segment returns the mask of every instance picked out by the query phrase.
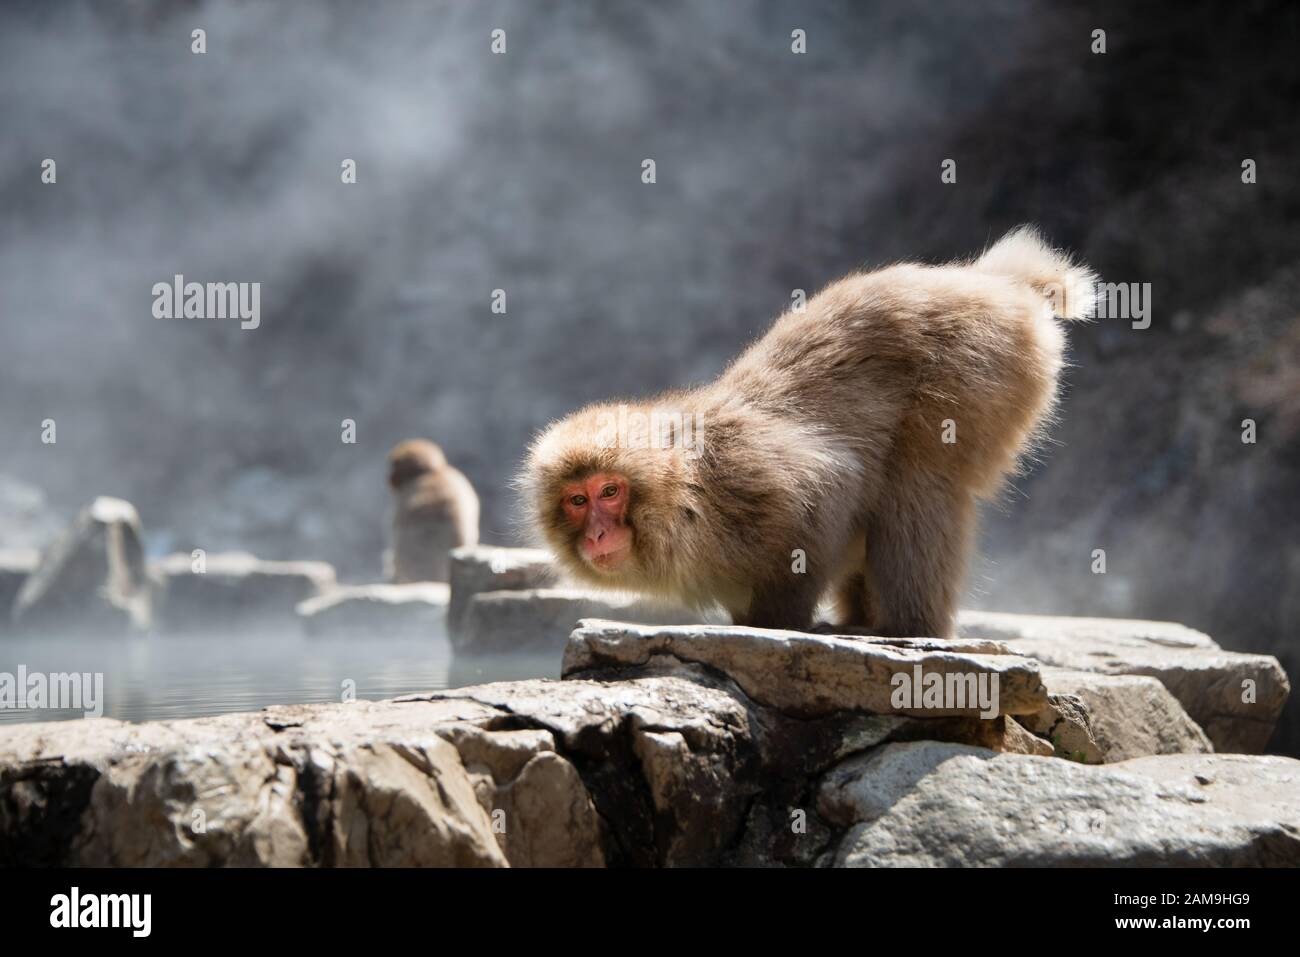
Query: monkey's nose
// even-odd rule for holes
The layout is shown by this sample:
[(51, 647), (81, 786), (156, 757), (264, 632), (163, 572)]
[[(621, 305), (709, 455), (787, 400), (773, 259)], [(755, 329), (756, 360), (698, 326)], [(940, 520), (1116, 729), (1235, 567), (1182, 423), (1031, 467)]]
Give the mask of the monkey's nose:
[(586, 537), (588, 544), (593, 545), (597, 544), (602, 540), (605, 535), (605, 529), (601, 529), (594, 534), (588, 534)]

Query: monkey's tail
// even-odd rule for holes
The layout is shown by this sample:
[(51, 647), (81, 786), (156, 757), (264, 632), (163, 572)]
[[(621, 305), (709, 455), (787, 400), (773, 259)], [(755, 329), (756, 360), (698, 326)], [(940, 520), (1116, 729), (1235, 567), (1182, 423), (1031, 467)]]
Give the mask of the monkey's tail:
[(1095, 315), (1097, 295), (1097, 275), (1087, 266), (1075, 263), (1069, 254), (1051, 247), (1034, 226), (1024, 225), (1009, 232), (972, 264), (977, 271), (1008, 277), (1032, 287), (1047, 299), (1055, 314), (1064, 319), (1084, 319)]

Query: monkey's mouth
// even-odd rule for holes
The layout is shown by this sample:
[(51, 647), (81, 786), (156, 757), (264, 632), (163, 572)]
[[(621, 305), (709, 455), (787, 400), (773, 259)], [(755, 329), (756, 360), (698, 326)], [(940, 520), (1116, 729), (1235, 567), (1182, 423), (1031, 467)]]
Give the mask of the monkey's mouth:
[(589, 565), (598, 570), (612, 572), (622, 565), (630, 553), (631, 549), (630, 545), (626, 545), (614, 550), (598, 555), (587, 555), (586, 559)]

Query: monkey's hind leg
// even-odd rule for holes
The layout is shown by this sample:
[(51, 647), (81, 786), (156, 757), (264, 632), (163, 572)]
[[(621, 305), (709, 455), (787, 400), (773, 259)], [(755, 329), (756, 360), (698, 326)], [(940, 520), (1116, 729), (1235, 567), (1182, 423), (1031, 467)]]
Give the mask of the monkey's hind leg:
[(743, 614), (733, 614), (733, 622), (740, 626), (789, 630), (806, 630), (811, 626), (821, 589), (807, 579), (796, 583), (786, 582), (756, 586), (748, 608)]
[(976, 506), (972, 494), (943, 476), (926, 476), (892, 484), (891, 491), (883, 495), (874, 514), (867, 538), (867, 581), (875, 615), (874, 626), (881, 637), (952, 637), (961, 587), (976, 520)]
[(878, 618), (876, 611), (864, 554), (861, 564), (842, 578), (833, 591), (834, 624), (840, 627), (853, 629), (862, 633), (872, 633)]

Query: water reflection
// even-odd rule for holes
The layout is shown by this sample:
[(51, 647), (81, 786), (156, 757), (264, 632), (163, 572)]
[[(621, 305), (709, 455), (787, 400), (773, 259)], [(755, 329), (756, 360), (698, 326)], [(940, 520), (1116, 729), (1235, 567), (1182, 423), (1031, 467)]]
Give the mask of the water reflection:
[[(375, 699), (494, 681), (559, 676), (560, 652), (466, 657), (454, 655), (445, 633), (418, 637), (366, 635), (323, 637), (305, 636), (291, 625), (283, 629), (214, 634), (70, 637), (0, 634), (0, 672), (16, 675), (20, 664), (30, 673), (103, 672), (104, 716), (132, 721), (184, 718), (258, 709), (273, 704), (340, 702), (346, 681), (354, 682), (356, 698)], [(0, 724), (82, 718), (82, 711), (0, 708)]]

